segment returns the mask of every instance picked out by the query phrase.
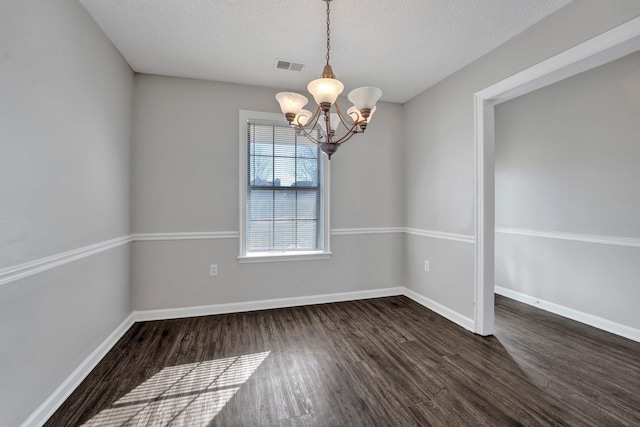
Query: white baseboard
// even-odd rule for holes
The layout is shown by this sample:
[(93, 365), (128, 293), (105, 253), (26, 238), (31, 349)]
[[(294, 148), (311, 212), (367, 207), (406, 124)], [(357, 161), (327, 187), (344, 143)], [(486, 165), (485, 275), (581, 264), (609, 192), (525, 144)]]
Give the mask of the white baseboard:
[(143, 321), (160, 320), (221, 314), (300, 306), (327, 303), (348, 301), (391, 296), (403, 295), (404, 289), (403, 287), (388, 288), (360, 291), (308, 296), (264, 300), (191, 307), (151, 310), (134, 311), (134, 317), (136, 321)]
[(474, 327), (473, 320), (462, 315), (432, 300), (404, 287), (392, 287), (370, 290), (276, 299), (224, 304), (168, 309), (134, 311), (96, 348), (29, 418), (20, 427), (42, 426), (63, 403), (75, 389), (135, 322), (170, 319), (250, 311), (349, 301), (403, 295), (408, 297), (420, 304), (468, 330), (473, 331)]
[(95, 367), (101, 361), (117, 342), (129, 329), (134, 323), (134, 317), (132, 312), (83, 362), (82, 362), (60, 386), (33, 412), (29, 418), (22, 423), (21, 427), (42, 426), (55, 412)]
[(495, 286), (495, 293), (506, 297), (559, 315), (585, 324), (600, 329), (635, 341), (640, 343), (640, 330), (624, 325), (593, 315), (537, 298), (515, 291), (503, 287)]
[(475, 324), (473, 320), (453, 310), (412, 290), (405, 288), (404, 295), (429, 309), (464, 328), (473, 332), (475, 328)]

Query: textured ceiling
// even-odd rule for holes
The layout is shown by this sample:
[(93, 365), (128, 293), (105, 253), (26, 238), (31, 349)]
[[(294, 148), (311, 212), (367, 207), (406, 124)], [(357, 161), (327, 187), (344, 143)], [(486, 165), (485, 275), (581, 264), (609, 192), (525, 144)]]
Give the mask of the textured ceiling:
[[(325, 60), (325, 2), (317, 0), (79, 0), (136, 72), (250, 84), (306, 92), (306, 83), (320, 76)], [(332, 0), (331, 5), (331, 63), (336, 75), (345, 85), (345, 92), (359, 86), (379, 86), (383, 91), (383, 100), (402, 103), (498, 46), (564, 5), (571, 0)], [(301, 73), (275, 69), (276, 58), (307, 64)]]

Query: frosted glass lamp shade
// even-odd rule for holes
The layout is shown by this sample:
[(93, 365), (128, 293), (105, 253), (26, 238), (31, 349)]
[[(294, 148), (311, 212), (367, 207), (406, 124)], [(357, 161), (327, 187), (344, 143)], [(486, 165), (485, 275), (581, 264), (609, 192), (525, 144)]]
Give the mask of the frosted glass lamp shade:
[[(334, 131), (336, 130), (340, 123), (340, 116), (336, 113), (331, 113), (330, 116), (330, 124), (332, 129), (330, 130)], [(321, 116), (318, 122), (325, 133), (327, 133), (326, 129), (326, 125), (324, 120), (324, 116)]]
[(369, 109), (373, 109), (378, 101), (382, 95), (381, 89), (374, 87), (361, 87), (353, 90), (348, 94), (348, 98), (355, 106), (358, 110)]
[(321, 78), (312, 81), (308, 84), (307, 88), (314, 98), (314, 99), (318, 105), (325, 103), (334, 104), (337, 98), (342, 92), (344, 89), (343, 83), (334, 78)]
[(330, 124), (333, 131), (337, 130), (341, 122), (340, 120), (340, 116), (336, 113), (331, 113), (330, 116)]
[(309, 121), (313, 115), (314, 114), (310, 111), (305, 109), (302, 109), (298, 115), (296, 115), (295, 119), (294, 119), (292, 124), (302, 126), (302, 127), (306, 126)]
[(288, 92), (281, 92), (275, 95), (275, 99), (279, 102), (283, 114), (291, 114), (298, 115), (302, 110), (304, 106), (308, 103), (308, 99), (304, 96), (296, 93)]

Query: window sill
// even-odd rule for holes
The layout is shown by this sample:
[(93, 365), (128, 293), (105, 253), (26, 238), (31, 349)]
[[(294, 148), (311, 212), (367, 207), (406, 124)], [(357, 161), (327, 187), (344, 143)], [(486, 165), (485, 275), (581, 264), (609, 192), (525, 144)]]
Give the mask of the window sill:
[(332, 252), (290, 252), (282, 251), (284, 252), (272, 253), (268, 253), (264, 252), (260, 253), (254, 253), (250, 255), (244, 255), (238, 256), (239, 263), (256, 263), (271, 262), (294, 261), (320, 260), (325, 259), (330, 259)]

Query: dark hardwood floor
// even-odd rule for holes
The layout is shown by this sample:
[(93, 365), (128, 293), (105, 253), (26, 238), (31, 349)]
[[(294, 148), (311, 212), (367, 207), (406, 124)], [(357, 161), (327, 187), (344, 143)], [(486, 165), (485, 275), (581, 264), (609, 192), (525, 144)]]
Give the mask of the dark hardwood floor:
[(496, 298), (497, 336), (481, 338), (455, 325), (403, 296), (369, 300), (135, 324), (51, 418), (47, 426), (263, 426), (378, 426), (551, 425), (640, 426), (640, 343), (633, 342), (501, 297)]

